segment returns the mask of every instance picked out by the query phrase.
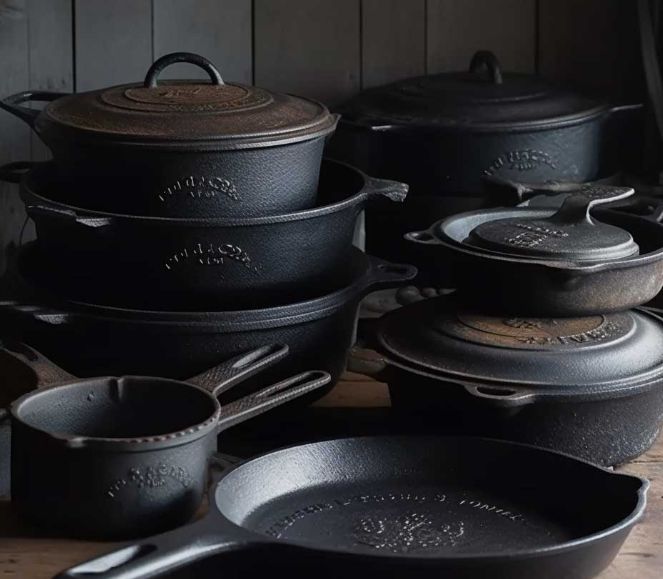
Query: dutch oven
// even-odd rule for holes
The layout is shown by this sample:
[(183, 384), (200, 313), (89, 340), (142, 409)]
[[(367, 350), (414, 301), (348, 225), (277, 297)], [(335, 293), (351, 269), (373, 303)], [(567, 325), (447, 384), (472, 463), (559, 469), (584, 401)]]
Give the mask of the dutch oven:
[(352, 142), (339, 143), (335, 149), (344, 158), (377, 175), (403, 180), (411, 185), (414, 195), (480, 196), (482, 175), (492, 175), (533, 182), (560, 181), (585, 182), (615, 172), (615, 167), (605, 167), (606, 122), (614, 116), (630, 114), (642, 106), (612, 107), (605, 103), (553, 85), (535, 75), (503, 72), (496, 56), (488, 51), (479, 51), (472, 57), (468, 72), (453, 72), (407, 79), (365, 91), (341, 107), (342, 119), (339, 125), (339, 137), (353, 136)]
[[(35, 222), (41, 262), (31, 268), (40, 283), (65, 295), (120, 307), (178, 310), (195, 308), (232, 310), (280, 305), (308, 299), (351, 283), (354, 273), (350, 256), (357, 217), (367, 203), (382, 198), (401, 202), (407, 194), (407, 186), (393, 181), (373, 179), (346, 164), (324, 160), (322, 167), (319, 204), (314, 208), (285, 214), (252, 218), (176, 219), (127, 215), (86, 210), (65, 203), (59, 190), (49, 187), (51, 164), (41, 165), (24, 175), (20, 191), (29, 215)], [(2, 171), (4, 177), (17, 180), (29, 164), (19, 163)]]
[[(59, 181), (68, 184), (72, 203), (101, 210), (158, 216), (181, 217), (271, 215), (315, 206), (318, 177), (325, 137), (334, 131), (337, 120), (323, 105), (313, 100), (270, 92), (257, 87), (224, 82), (213, 64), (201, 56), (187, 53), (173, 53), (158, 59), (148, 71), (143, 83), (125, 85), (72, 95), (38, 91), (22, 92), (0, 101), (0, 106), (29, 124), (52, 151)], [(178, 62), (189, 63), (205, 69), (211, 81), (158, 81), (163, 68)], [(48, 101), (42, 112), (22, 105), (35, 101)]]
[(644, 304), (657, 295), (663, 285), (663, 241), (660, 224), (628, 213), (598, 209), (599, 205), (608, 204), (627, 197), (633, 193), (632, 189), (593, 184), (585, 184), (570, 192), (552, 196), (544, 195), (531, 199), (528, 206), (480, 210), (463, 213), (438, 221), (427, 230), (408, 233), (405, 239), (438, 252), (438, 268), (443, 275), (452, 270), (453, 283), (467, 303), (481, 304), (484, 309), (520, 315), (577, 316), (618, 311)]
[(639, 456), (654, 443), (663, 422), (663, 320), (655, 315), (639, 310), (574, 318), (545, 318), (487, 315), (462, 307), (450, 296), (420, 301), (386, 314), (376, 325), (368, 343), (376, 352), (356, 350), (350, 360), (349, 369), (371, 375), (388, 383), (394, 409), (415, 420), (421, 428), (515, 440), (564, 452), (604, 465), (619, 464)]
[(223, 311), (174, 312), (170, 311), (125, 309), (93, 304), (59, 300), (43, 291), (28, 287), (16, 278), (6, 278), (4, 294), (18, 297), (0, 302), (0, 326), (5, 335), (27, 343), (76, 376), (121, 375), (139, 375), (175, 378), (186, 378), (238, 353), (269, 343), (284, 343), (290, 347), (290, 355), (279, 371), (291, 373), (315, 367), (328, 371), (336, 381), (344, 368), (347, 352), (351, 344), (359, 300), (374, 289), (394, 287), (414, 277), (416, 270), (412, 266), (396, 265), (368, 256), (353, 248), (346, 257), (353, 270), (352, 281), (340, 289), (322, 294), (315, 298), (270, 308)]

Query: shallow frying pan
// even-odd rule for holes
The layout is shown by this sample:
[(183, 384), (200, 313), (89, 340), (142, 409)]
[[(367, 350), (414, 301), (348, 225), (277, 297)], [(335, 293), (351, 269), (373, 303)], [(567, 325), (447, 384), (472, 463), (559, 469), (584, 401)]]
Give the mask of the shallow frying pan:
[(213, 488), (210, 513), (200, 521), (167, 534), (137, 542), (59, 574), (58, 579), (86, 578), (131, 579), (156, 576), (216, 553), (244, 550), (255, 555), (264, 547), (276, 562), (283, 556), (289, 576), (434, 577), (473, 579), (579, 579), (593, 576), (608, 565), (645, 508), (646, 480), (614, 473), (570, 457), (529, 446), (479, 438), (367, 437), (326, 441), (292, 447), (258, 457), (228, 471)]

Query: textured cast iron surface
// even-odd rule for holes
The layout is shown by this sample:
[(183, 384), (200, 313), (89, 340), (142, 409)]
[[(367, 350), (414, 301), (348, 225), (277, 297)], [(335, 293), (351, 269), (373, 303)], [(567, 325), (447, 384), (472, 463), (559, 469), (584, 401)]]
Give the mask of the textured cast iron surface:
[(109, 216), (82, 210), (75, 211), (86, 222), (82, 224), (65, 211), (73, 209), (63, 204), (48, 201), (24, 182), (23, 197), (27, 204), (51, 207), (49, 211), (28, 209), (36, 224), (39, 250), (45, 259), (43, 265), (31, 267), (34, 274), (43, 274), (38, 283), (76, 299), (125, 307), (190, 310), (269, 307), (306, 299), (349, 284), (354, 273), (349, 258), (357, 216), (370, 197), (383, 195), (402, 200), (407, 189), (406, 185), (371, 181), (360, 172), (343, 164), (328, 161), (324, 163), (321, 191), (325, 200), (317, 209), (256, 220), (180, 221)]
[(644, 507), (644, 482), (634, 477), (616, 475), (570, 458), (529, 447), (478, 439), (410, 437), (335, 440), (303, 445), (268, 454), (237, 467), (220, 480), (213, 498), (216, 508), (198, 525), (127, 546), (116, 554), (107, 555), (103, 564), (85, 563), (59, 577), (74, 577), (110, 565), (109, 579), (129, 579), (153, 575), (169, 566), (183, 565), (201, 556), (205, 549), (233, 550), (254, 543), (272, 542), (272, 553), (290, 557), (290, 566), (297, 574), (307, 568), (316, 576), (336, 575), (402, 577), (407, 576), (518, 579), (572, 577), (576, 579), (590, 578), (610, 563)]

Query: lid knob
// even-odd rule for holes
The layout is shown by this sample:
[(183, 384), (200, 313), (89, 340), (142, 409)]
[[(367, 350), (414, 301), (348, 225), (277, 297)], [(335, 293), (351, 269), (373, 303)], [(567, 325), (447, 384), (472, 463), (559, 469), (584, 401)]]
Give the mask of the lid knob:
[(213, 84), (218, 85), (225, 85), (218, 70), (211, 61), (199, 55), (186, 52), (177, 52), (162, 56), (153, 63), (147, 72), (144, 82), (144, 88), (156, 88), (159, 74), (167, 67), (176, 63), (187, 63), (195, 65), (201, 68), (207, 72)]
[(480, 50), (475, 53), (472, 58), (469, 69), (470, 73), (477, 74), (485, 69), (488, 73), (493, 84), (503, 84), (503, 77), (500, 64), (496, 56), (493, 52), (486, 50)]

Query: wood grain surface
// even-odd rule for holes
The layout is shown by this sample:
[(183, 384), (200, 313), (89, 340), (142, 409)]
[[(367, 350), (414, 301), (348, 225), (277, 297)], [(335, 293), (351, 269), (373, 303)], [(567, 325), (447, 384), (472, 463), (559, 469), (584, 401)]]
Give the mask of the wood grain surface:
[[(112, 549), (113, 543), (78, 541), (38, 537), (35, 532), (22, 526), (12, 515), (9, 503), (0, 501), (0, 578), (46, 579), (63, 569)], [(646, 478), (651, 481), (647, 511), (643, 521), (633, 531), (615, 561), (597, 579), (660, 579), (662, 575), (663, 559), (663, 437), (649, 452), (619, 470)], [(311, 415), (310, 422), (323, 432), (325, 423), (335, 423), (335, 429), (354, 429), (359, 424), (368, 429), (368, 424), (373, 420), (373, 426), (384, 420), (389, 404), (387, 389), (384, 385), (355, 374), (346, 374), (343, 380), (327, 396), (305, 411)]]

